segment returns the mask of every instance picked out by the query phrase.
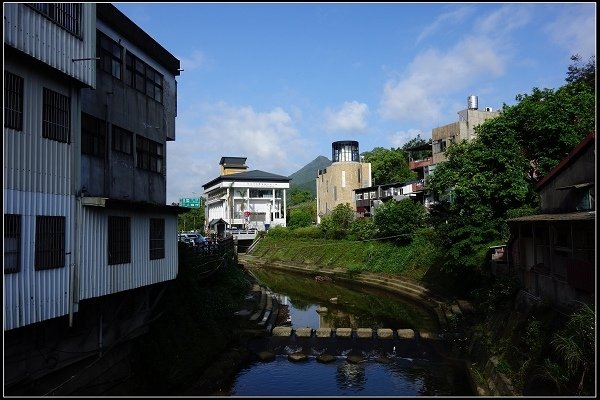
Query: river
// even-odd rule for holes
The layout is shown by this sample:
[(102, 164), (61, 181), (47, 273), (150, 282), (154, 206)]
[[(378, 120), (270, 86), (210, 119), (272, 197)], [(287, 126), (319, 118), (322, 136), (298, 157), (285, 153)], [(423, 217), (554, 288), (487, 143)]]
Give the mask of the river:
[[(256, 339), (252, 344), (254, 351), (267, 348), (277, 354), (270, 362), (255, 360), (241, 369), (233, 379), (228, 394), (234, 396), (473, 396), (464, 364), (461, 360), (454, 359), (445, 344), (428, 344), (418, 340), (388, 341), (381, 339), (367, 339), (309, 338), (305, 340), (292, 337), (278, 342), (273, 338)], [(410, 329), (437, 333), (439, 328), (435, 314), (422, 305), (386, 291), (362, 285), (345, 284), (317, 281), (312, 277), (261, 268), (252, 271), (260, 282), (274, 293), (280, 304), (283, 316), (278, 323), (294, 328), (309, 327), (314, 329), (326, 327)], [(289, 361), (288, 356), (299, 351), (309, 355), (305, 361), (297, 362)], [(317, 356), (327, 351), (334, 354), (335, 359), (328, 363), (317, 362)], [(358, 363), (350, 362), (348, 356), (353, 354), (362, 355), (362, 361)]]

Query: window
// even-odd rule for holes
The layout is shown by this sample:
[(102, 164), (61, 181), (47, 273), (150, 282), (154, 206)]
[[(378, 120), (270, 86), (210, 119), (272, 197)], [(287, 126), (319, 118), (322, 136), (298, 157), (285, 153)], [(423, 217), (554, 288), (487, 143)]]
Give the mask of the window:
[(122, 79), (122, 68), (123, 60), (122, 53), (123, 47), (113, 40), (101, 32), (97, 30), (97, 44), (100, 69), (110, 74), (118, 79)]
[(131, 263), (131, 245), (130, 222), (130, 218), (128, 217), (108, 216), (108, 264), (111, 265), (127, 263)]
[(81, 3), (29, 3), (28, 5), (47, 17), (52, 21), (63, 28), (75, 35), (80, 37), (81, 19)]
[(132, 151), (133, 133), (117, 126), (113, 125), (112, 130), (112, 149), (119, 152), (131, 155)]
[(92, 155), (98, 157), (104, 157), (106, 152), (106, 125), (103, 120), (97, 118), (85, 113), (82, 113), (81, 129), (82, 133), (82, 150), (81, 148), (82, 154)]
[(42, 137), (65, 143), (70, 143), (70, 100), (68, 97), (46, 88), (43, 89), (43, 116)]
[(20, 131), (22, 130), (23, 122), (23, 91), (24, 79), (17, 75), (11, 73), (5, 70), (4, 75), (4, 124), (5, 127), (14, 129)]
[(4, 273), (14, 273), (20, 271), (20, 252), (21, 230), (21, 216), (14, 214), (4, 214)]
[(126, 71), (125, 82), (130, 86), (152, 98), (157, 101), (162, 103), (163, 97), (163, 75), (159, 73), (131, 53), (126, 53)]
[(165, 223), (164, 219), (160, 219), (150, 218), (150, 241), (149, 245), (150, 253), (150, 260), (165, 258)]
[(141, 136), (137, 136), (136, 139), (137, 167), (145, 170), (162, 173), (163, 145)]
[(65, 224), (66, 218), (63, 216), (36, 216), (35, 247), (35, 270), (41, 270), (64, 267), (65, 263)]

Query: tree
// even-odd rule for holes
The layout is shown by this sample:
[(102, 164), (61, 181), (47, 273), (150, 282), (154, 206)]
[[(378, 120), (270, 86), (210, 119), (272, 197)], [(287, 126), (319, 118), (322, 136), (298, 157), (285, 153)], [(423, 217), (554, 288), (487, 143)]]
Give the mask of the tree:
[(505, 220), (514, 209), (538, 208), (540, 198), (534, 190), (534, 185), (555, 166), (591, 131), (595, 129), (595, 97), (593, 92), (584, 82), (573, 82), (555, 90), (534, 88), (531, 94), (517, 96), (518, 103), (511, 107), (504, 105), (499, 117), (487, 120), (476, 128), (477, 138), (470, 142), (455, 143), (446, 150), (448, 161), (437, 165), (434, 174), (427, 177), (427, 185), (438, 198), (449, 192), (452, 194), (452, 201), (446, 204), (444, 219), (437, 215), (439, 244), (448, 252), (443, 268), (456, 272), (481, 266), (486, 262), (487, 249), (493, 242), (508, 239), (503, 235), (507, 232)]
[(416, 173), (408, 169), (408, 156), (406, 152), (399, 148), (386, 149), (382, 147), (376, 147), (372, 151), (362, 152), (366, 162), (372, 163), (372, 178), (375, 184), (381, 185), (389, 183), (402, 182), (416, 178)]
[(412, 236), (418, 228), (425, 226), (425, 220), (426, 212), (423, 205), (410, 199), (403, 199), (399, 201), (391, 200), (385, 202), (377, 208), (374, 217), (374, 224), (377, 230), (378, 236), (383, 238), (388, 237), (399, 243), (408, 243), (412, 240)]
[(290, 195), (288, 206), (290, 207), (307, 202), (315, 201), (315, 199), (311, 192), (307, 190), (303, 190), (299, 188), (295, 187), (290, 189), (289, 193)]
[[(432, 156), (431, 139), (427, 141), (421, 138), (419, 133), (417, 137), (412, 139), (403, 145), (402, 149), (411, 155), (412, 159), (419, 160)], [(424, 146), (428, 144), (428, 149), (424, 150), (409, 150), (412, 148), (417, 147)]]
[(593, 90), (595, 90), (595, 55), (590, 57), (586, 65), (582, 65), (582, 61), (580, 55), (577, 54), (570, 57), (573, 62), (568, 68), (568, 71), (566, 81), (567, 83), (583, 82), (587, 84)]
[(312, 214), (310, 208), (304, 207), (300, 207), (298, 208), (294, 208), (289, 210), (289, 219), (286, 225), (291, 229), (293, 229), (302, 227), (311, 226), (313, 221)]
[(183, 214), (180, 214), (178, 218), (178, 231), (188, 231), (197, 230), (203, 233), (204, 229), (205, 218), (204, 211), (204, 203), (202, 203), (202, 206), (198, 208), (193, 208), (189, 211)]
[(322, 217), (320, 226), (325, 236), (325, 237), (333, 239), (342, 239), (346, 236), (351, 225), (355, 218), (355, 212), (348, 202), (337, 205), (330, 213)]

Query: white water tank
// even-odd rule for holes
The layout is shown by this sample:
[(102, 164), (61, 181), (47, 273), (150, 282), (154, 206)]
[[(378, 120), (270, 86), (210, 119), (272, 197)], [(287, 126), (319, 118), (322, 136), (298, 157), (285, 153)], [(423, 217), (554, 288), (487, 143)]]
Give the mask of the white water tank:
[(473, 110), (477, 110), (478, 108), (478, 97), (474, 95), (472, 95), (468, 97), (468, 109)]

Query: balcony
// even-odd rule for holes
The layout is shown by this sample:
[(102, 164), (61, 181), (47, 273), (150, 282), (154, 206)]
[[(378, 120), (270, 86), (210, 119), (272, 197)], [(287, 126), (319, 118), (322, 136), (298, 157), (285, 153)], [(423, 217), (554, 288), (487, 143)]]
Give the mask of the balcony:
[(415, 160), (409, 161), (409, 169), (414, 171), (415, 170), (421, 169), (427, 166), (429, 166), (433, 164), (433, 160), (432, 156), (422, 160)]

